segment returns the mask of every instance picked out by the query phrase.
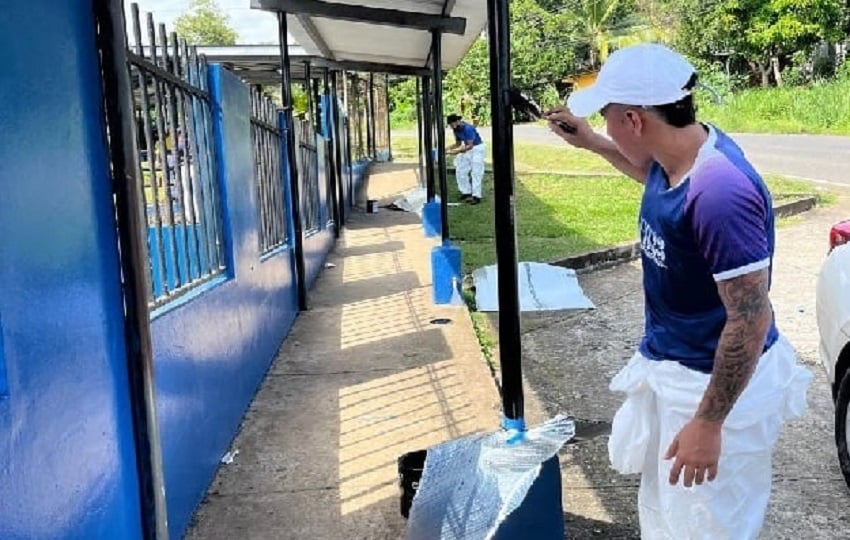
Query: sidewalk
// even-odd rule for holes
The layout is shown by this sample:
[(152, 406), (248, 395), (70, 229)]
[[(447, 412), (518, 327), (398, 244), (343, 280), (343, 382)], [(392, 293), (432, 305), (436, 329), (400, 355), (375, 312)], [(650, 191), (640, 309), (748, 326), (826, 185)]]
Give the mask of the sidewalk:
[[(377, 215), (353, 211), (329, 261), (337, 266), (325, 270), (309, 294), (309, 310), (299, 316), (245, 418), (232, 450), (239, 450), (232, 464), (222, 465), (186, 537), (193, 540), (272, 539), (334, 540), (403, 538), (405, 522), (400, 516), (396, 460), (401, 454), (478, 431), (493, 431), (499, 428), (499, 396), (483, 358), (466, 308), (437, 308), (431, 301), (430, 251), (437, 241), (425, 238), (418, 216), (381, 209)], [(416, 185), (415, 166), (380, 164), (372, 167), (367, 196), (387, 202)], [(452, 319), (446, 326), (429, 323), (436, 318)]]

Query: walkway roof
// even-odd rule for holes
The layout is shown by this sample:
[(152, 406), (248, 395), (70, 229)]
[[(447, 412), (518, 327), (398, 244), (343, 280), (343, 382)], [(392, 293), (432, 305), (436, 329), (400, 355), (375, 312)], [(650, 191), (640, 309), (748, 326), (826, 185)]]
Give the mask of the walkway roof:
[(366, 71), (381, 71), (400, 74), (418, 74), (409, 68), (425, 69), (429, 66), (432, 40), (430, 31), (439, 30), (443, 33), (442, 48), (442, 66), (445, 71), (456, 67), (485, 27), (487, 18), (486, 3), (482, 0), (339, 0), (331, 2), (320, 0), (251, 0), (251, 8), (288, 13), (288, 30), (307, 54), (336, 62), (351, 69)]

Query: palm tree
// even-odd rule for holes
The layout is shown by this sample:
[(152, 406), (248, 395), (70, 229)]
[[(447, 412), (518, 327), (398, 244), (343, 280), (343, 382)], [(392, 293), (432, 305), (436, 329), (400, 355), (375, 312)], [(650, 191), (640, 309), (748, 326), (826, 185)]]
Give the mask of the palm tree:
[(607, 58), (610, 50), (613, 33), (613, 27), (614, 17), (620, 4), (620, 0), (579, 0), (573, 9), (565, 13), (566, 18), (576, 25), (578, 30), (577, 38), (589, 47), (589, 63), (591, 68), (598, 68)]
[(564, 14), (567, 20), (571, 22), (577, 30), (575, 38), (578, 42), (588, 47), (588, 62), (591, 70), (595, 70), (604, 63), (612, 50), (642, 42), (668, 42), (672, 34), (672, 28), (656, 24), (644, 13), (638, 11), (622, 17), (618, 9), (623, 3), (619, 0), (578, 0)]

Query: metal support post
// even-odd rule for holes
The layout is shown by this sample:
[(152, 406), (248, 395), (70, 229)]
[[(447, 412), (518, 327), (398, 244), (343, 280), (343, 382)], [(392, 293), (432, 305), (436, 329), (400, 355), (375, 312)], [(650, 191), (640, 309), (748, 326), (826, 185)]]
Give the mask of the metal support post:
[(435, 175), (433, 157), (433, 132), (432, 103), (429, 77), (422, 77), (423, 112), (424, 128), (423, 132), (424, 136), (426, 180), (427, 201), (430, 202), (434, 200), (435, 196)]
[(524, 430), (524, 400), (523, 396), (519, 296), (518, 292), (517, 249), (514, 208), (515, 208), (512, 110), (509, 95), (511, 66), (508, 0), (488, 0), (488, 32), (489, 40), (493, 154), (495, 232), (498, 272), (499, 320), (499, 340), (502, 371), (502, 399), (507, 428)]
[(299, 310), (303, 311), (307, 309), (306, 275), (304, 262), (302, 225), (301, 216), (301, 202), (295, 144), (295, 128), (291, 87), (291, 70), (287, 39), (288, 35), (286, 13), (278, 12), (278, 21), (279, 39), (281, 54), (281, 96), (286, 125), (286, 141), (290, 178), (290, 188), (292, 204), (291, 208), (293, 223), (293, 239), (295, 260), (297, 297)]
[(416, 82), (417, 110), (417, 131), (418, 135), (417, 142), (419, 183), (421, 187), (424, 184), (423, 177), (424, 172), (423, 167), (423, 156), (424, 150), (423, 129), (422, 106), (423, 103), (421, 78), (417, 77)]
[(123, 277), (124, 327), (135, 446), (139, 479), (142, 535), (145, 539), (168, 540), (168, 529), (165, 484), (155, 390), (155, 381), (148, 301), (149, 279), (145, 210), (136, 146), (131, 82), (128, 69), (124, 14), (121, 1), (113, 0), (97, 0), (93, 5), (98, 28), (98, 46), (100, 50), (106, 120), (112, 175), (121, 272)]
[(438, 171), (439, 175), (441, 203), (441, 233), (443, 242), (449, 239), (448, 212), (448, 196), (445, 145), (445, 135), (442, 99), (442, 84), (441, 45), (442, 35), (440, 31), (436, 30), (431, 33), (433, 37), (432, 50), (432, 60), (434, 84), (434, 95), (435, 117), (437, 128)]
[(385, 74), (384, 82), (385, 84), (385, 93), (386, 115), (386, 132), (387, 136), (386, 138), (388, 153), (388, 160), (392, 161), (393, 157), (392, 156), (391, 120), (390, 111), (391, 109), (390, 104), (389, 75)]
[(331, 102), (330, 106), (333, 121), (332, 132), (334, 150), (335, 166), (334, 170), (336, 177), (335, 188), (338, 205), (339, 219), (338, 227), (340, 228), (344, 225), (346, 216), (346, 209), (343, 183), (344, 173), (342, 164), (341, 135), (339, 127), (340, 123), (341, 115), (338, 104), (338, 84), (337, 71), (331, 72), (331, 91), (330, 98)]

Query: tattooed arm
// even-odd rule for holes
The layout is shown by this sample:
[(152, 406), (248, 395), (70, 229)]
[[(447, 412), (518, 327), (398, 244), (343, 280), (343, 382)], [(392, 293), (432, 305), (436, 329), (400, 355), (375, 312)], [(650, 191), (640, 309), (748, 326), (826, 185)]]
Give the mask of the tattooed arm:
[(762, 354), (766, 336), (773, 318), (768, 293), (768, 270), (764, 269), (717, 283), (719, 293), (727, 313), (727, 320), (719, 342), (715, 358), (712, 376), (697, 412), (696, 417), (709, 422), (723, 422), (749, 381)]
[(724, 421), (748, 383), (763, 351), (765, 339), (773, 317), (768, 295), (768, 270), (764, 269), (717, 283), (718, 291), (727, 313), (727, 318), (716, 352), (712, 376), (694, 418), (682, 428), (668, 449), (665, 459), (676, 459), (669, 474), (669, 483), (676, 484), (683, 475), (683, 484), (688, 487), (716, 477), (721, 448), (721, 429)]

